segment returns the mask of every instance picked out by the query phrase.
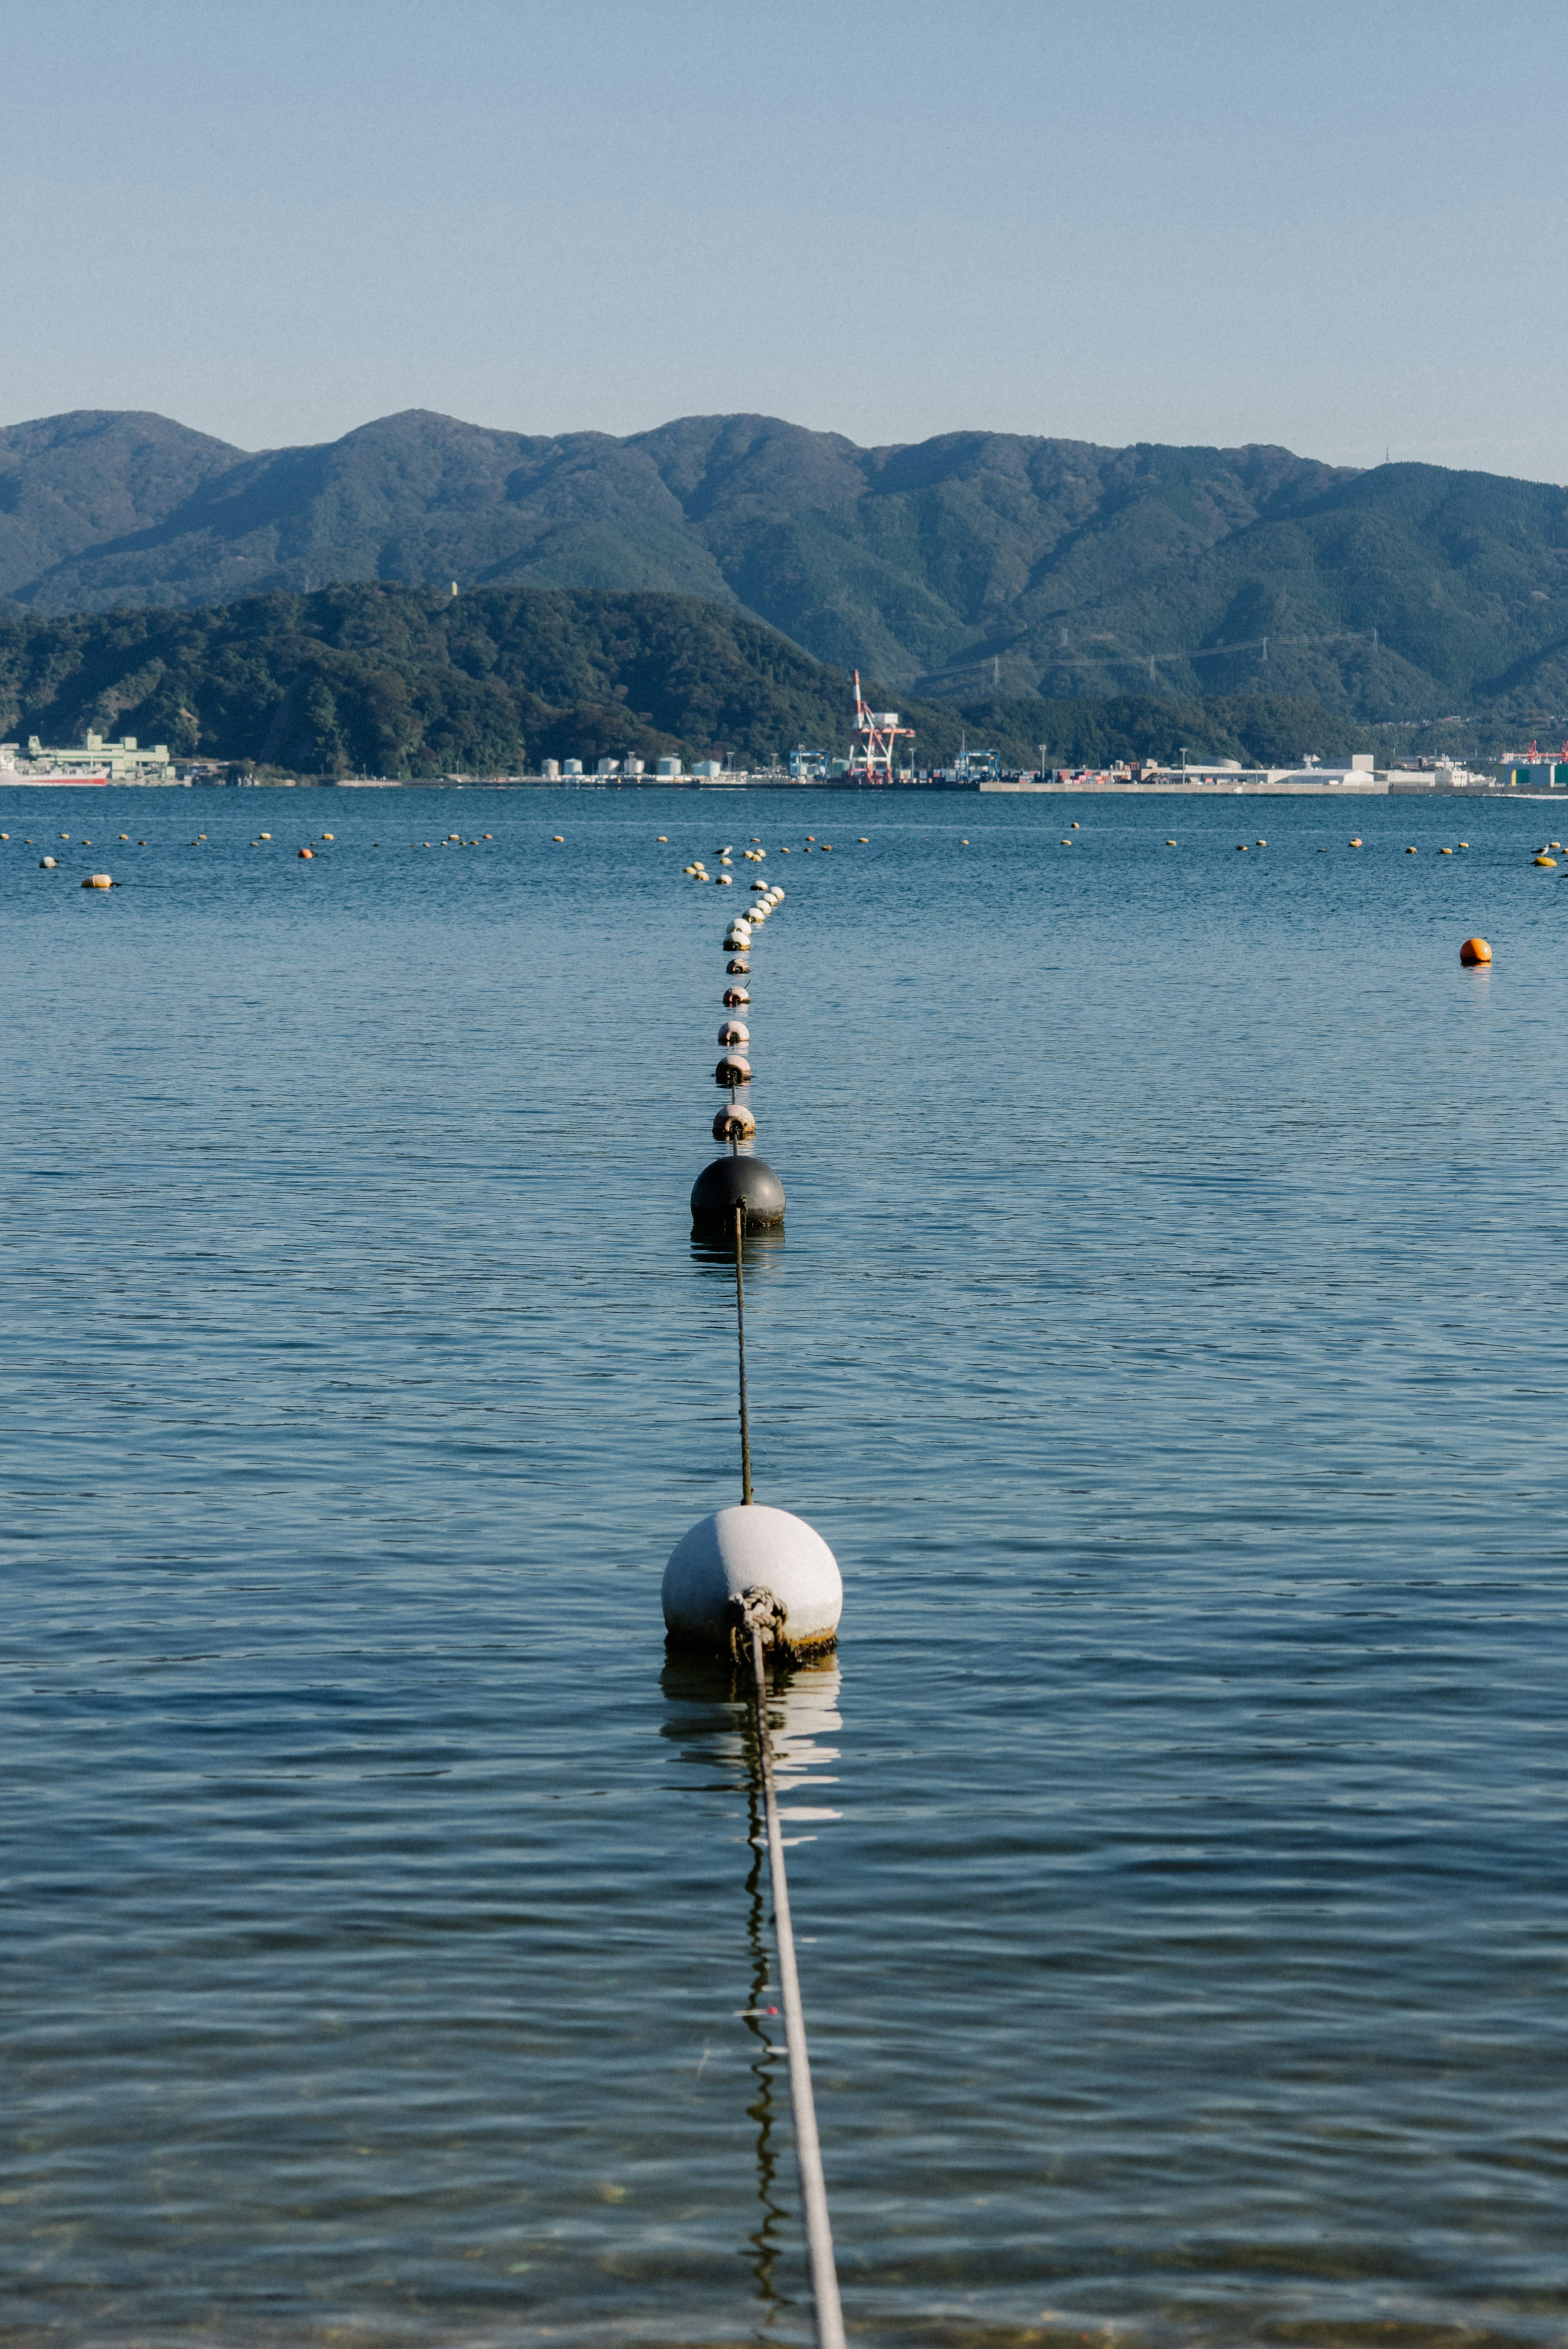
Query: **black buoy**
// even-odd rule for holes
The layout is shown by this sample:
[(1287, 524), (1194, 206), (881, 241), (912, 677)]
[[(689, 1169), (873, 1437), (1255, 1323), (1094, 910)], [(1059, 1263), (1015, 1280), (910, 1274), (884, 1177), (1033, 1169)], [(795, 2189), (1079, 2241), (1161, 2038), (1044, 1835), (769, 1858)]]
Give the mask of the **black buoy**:
[(699, 1233), (733, 1236), (736, 1205), (743, 1207), (745, 1230), (752, 1231), (780, 1226), (784, 1218), (785, 1200), (782, 1184), (772, 1167), (756, 1156), (726, 1155), (713, 1160), (701, 1171), (691, 1193), (691, 1209), (694, 1230)]

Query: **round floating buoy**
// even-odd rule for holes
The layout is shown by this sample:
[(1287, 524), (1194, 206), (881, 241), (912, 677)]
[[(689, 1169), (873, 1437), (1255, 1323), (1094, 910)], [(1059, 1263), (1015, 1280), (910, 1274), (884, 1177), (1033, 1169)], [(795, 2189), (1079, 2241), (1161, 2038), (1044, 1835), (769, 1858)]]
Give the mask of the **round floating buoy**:
[(693, 1227), (696, 1234), (732, 1237), (737, 1203), (743, 1208), (745, 1230), (753, 1231), (781, 1226), (784, 1219), (785, 1203), (783, 1185), (773, 1168), (758, 1157), (723, 1157), (710, 1162), (694, 1183), (690, 1202)]
[(715, 885), (732, 886), (733, 882), (732, 876), (727, 874), (721, 874), (713, 877)]
[(1363, 844), (1363, 840), (1359, 837), (1355, 837), (1350, 840), (1349, 844), (1355, 848), (1360, 848)]
[(749, 1109), (740, 1104), (732, 1104), (720, 1110), (714, 1117), (711, 1130), (715, 1139), (722, 1142), (735, 1142), (753, 1138), (756, 1129), (755, 1116)]
[(564, 835), (552, 835), (552, 843), (564, 844)]
[(1255, 843), (1261, 847), (1267, 845), (1266, 839), (1259, 838)]
[(749, 886), (753, 893), (769, 894), (768, 885), (760, 879), (756, 879)]
[(298, 858), (307, 860), (313, 859), (315, 851), (308, 847), (303, 847), (297, 853)]
[(1451, 847), (1445, 846), (1439, 849), (1439, 854), (1445, 855), (1451, 855), (1454, 852)]
[(1414, 845), (1407, 846), (1406, 854), (1413, 854), (1417, 853), (1417, 849)]
[[(730, 960), (726, 966), (726, 974), (732, 976), (750, 976), (749, 962), (742, 957)], [(749, 995), (745, 999), (749, 1001)]]
[(1179, 844), (1175, 839), (1168, 839), (1165, 844), (1171, 847), (1175, 847)]
[(1238, 853), (1249, 853), (1247, 843), (1237, 843)]
[(56, 869), (57, 860), (51, 856), (47, 856), (40, 861), (40, 869)]
[(1557, 859), (1544, 853), (1536, 856), (1533, 861), (1535, 865), (1555, 868), (1557, 863)]
[(749, 1083), (752, 1078), (752, 1070), (748, 1060), (740, 1052), (727, 1052), (717, 1063), (714, 1073), (716, 1082), (722, 1086), (737, 1086)]
[(792, 1652), (819, 1651), (834, 1645), (843, 1606), (843, 1584), (837, 1563), (826, 1543), (805, 1521), (784, 1510), (753, 1502), (723, 1508), (700, 1521), (677, 1543), (665, 1569), (660, 1599), (670, 1643), (727, 1651), (738, 1622), (735, 1602), (755, 1588), (766, 1589), (784, 1611), (777, 1643)]
[(1459, 952), (1461, 965), (1471, 966), (1490, 965), (1492, 959), (1492, 951), (1488, 941), (1481, 937), (1472, 936), (1463, 941)]
[(721, 1046), (743, 1045), (749, 1042), (749, 1029), (744, 1023), (735, 1020), (726, 1020), (720, 1027), (716, 1040)]
[(735, 1008), (749, 1005), (750, 999), (749, 990), (732, 988), (725, 991), (722, 1000), (726, 1008)]
[(727, 934), (723, 941), (724, 949), (732, 953), (746, 951), (752, 943), (750, 931), (743, 935)]
[(111, 876), (107, 874), (95, 874), (85, 878), (80, 885), (85, 889), (106, 890), (111, 888), (113, 885)]

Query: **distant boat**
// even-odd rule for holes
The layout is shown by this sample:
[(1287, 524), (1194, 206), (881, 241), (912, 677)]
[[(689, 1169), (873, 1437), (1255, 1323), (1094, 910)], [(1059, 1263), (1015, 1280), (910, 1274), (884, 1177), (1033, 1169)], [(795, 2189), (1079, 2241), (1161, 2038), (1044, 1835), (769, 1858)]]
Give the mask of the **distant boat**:
[(107, 772), (85, 772), (78, 771), (23, 771), (16, 769), (0, 768), (0, 786), (44, 786), (107, 785), (110, 780)]

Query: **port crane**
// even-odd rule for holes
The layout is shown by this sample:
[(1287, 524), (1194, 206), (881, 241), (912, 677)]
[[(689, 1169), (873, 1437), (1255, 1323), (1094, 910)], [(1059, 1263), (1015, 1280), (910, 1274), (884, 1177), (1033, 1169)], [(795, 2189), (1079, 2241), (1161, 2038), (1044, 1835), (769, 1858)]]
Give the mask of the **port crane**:
[(915, 730), (899, 726), (898, 712), (870, 710), (864, 698), (859, 672), (855, 670), (856, 718), (853, 731), (858, 739), (851, 753), (849, 774), (872, 781), (891, 782), (893, 779), (896, 740), (902, 735), (913, 744)]

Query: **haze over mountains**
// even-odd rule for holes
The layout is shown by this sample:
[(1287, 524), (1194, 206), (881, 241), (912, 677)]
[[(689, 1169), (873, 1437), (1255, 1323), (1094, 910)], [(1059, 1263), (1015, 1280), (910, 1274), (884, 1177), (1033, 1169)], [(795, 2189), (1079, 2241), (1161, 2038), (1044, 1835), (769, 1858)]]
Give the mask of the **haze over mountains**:
[(976, 431), (876, 450), (763, 417), (688, 418), (626, 439), (591, 432), (530, 438), (416, 410), (369, 424), (327, 445), (251, 454), (150, 413), (82, 410), (0, 430), (0, 594), (40, 614), (225, 605), (259, 593), (361, 582), (678, 592), (757, 616), (817, 657), (929, 698), (1291, 693), (1365, 721), (1568, 704), (1568, 492), (1554, 486), (1400, 463), (1357, 473), (1272, 448), (1121, 448)]

